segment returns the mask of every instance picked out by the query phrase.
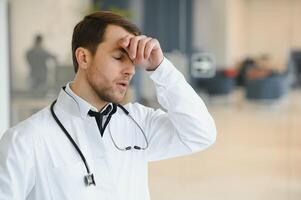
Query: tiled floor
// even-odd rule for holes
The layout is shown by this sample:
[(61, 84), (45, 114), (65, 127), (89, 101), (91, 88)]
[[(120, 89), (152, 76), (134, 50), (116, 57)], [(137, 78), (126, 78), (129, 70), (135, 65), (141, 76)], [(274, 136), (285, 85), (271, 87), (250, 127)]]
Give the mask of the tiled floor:
[(235, 93), (223, 103), (220, 102), (209, 105), (208, 108), (215, 119), (218, 131), (218, 139), (214, 146), (207, 150), (194, 155), (180, 158), (157, 162), (150, 165), (150, 189), (152, 200), (181, 200), (185, 199), (194, 200), (301, 200), (301, 90), (290, 92), (286, 98), (277, 103), (257, 103), (244, 101), (242, 95), (239, 91)]

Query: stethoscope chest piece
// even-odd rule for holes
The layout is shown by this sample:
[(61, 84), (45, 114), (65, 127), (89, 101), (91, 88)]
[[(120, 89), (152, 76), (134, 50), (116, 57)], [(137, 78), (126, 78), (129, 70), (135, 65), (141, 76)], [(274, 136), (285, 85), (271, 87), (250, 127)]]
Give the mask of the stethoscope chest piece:
[(94, 175), (93, 174), (89, 174), (85, 176), (84, 177), (84, 181), (86, 186), (95, 185), (96, 185), (94, 178)]

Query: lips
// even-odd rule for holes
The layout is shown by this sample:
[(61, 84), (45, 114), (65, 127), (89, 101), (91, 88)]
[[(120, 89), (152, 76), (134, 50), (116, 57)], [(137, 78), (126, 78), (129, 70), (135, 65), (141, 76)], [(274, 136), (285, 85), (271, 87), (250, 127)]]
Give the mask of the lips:
[(129, 85), (129, 81), (118, 81), (117, 84), (118, 87), (122, 89), (127, 89), (128, 85)]
[(123, 86), (128, 86), (129, 84), (129, 82), (127, 81), (120, 81), (116, 83)]

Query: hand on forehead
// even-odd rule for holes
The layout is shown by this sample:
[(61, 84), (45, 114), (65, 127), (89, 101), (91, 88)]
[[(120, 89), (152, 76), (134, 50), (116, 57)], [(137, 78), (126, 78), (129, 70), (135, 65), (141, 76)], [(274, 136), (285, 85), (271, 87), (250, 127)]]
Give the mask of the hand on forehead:
[(133, 39), (134, 35), (129, 35), (129, 34), (121, 38), (118, 42), (119, 45), (123, 48), (129, 47), (128, 46), (129, 44), (132, 37)]
[(159, 44), (158, 40), (142, 35), (135, 36), (130, 34), (128, 34), (118, 40), (118, 46), (125, 51), (133, 63), (138, 65), (145, 66), (147, 70), (153, 70), (157, 67), (159, 66), (163, 59), (163, 53)]
[[(126, 35), (125, 37), (121, 38), (119, 42), (118, 43), (128, 54), (131, 59), (136, 59), (137, 56), (140, 56), (145, 59), (146, 57), (145, 53), (145, 48), (147, 44), (153, 38), (142, 35), (136, 36), (130, 35)], [(139, 55), (139, 53), (141, 54), (143, 55)]]

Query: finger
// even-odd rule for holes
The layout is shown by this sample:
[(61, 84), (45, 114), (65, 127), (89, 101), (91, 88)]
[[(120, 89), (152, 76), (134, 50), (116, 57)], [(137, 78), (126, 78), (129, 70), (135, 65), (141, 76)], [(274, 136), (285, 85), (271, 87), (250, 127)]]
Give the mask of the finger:
[(144, 39), (142, 38), (146, 38), (146, 36), (144, 35), (139, 35), (141, 36), (132, 37), (130, 40), (129, 48), (129, 52), (128, 52), (130, 57), (132, 60), (136, 58), (137, 49), (139, 40)]
[(139, 40), (138, 45), (136, 57), (136, 59), (140, 61), (144, 59), (145, 58), (144, 55), (146, 44), (151, 40), (153, 39), (150, 37), (146, 37), (146, 38)]
[(128, 47), (130, 43), (130, 39), (135, 36), (128, 35), (126, 36), (121, 39), (120, 38), (119, 45), (127, 51), (128, 49)]
[(130, 35), (126, 35), (126, 36), (122, 38), (118, 41), (118, 45), (125, 50), (126, 56), (133, 62), (129, 55), (129, 48), (128, 48), (130, 43), (130, 39), (135, 36)]
[(144, 52), (144, 57), (145, 59), (149, 59), (149, 57), (151, 53), (154, 48), (155, 47), (160, 44), (158, 42), (156, 39), (152, 39), (146, 44)]

